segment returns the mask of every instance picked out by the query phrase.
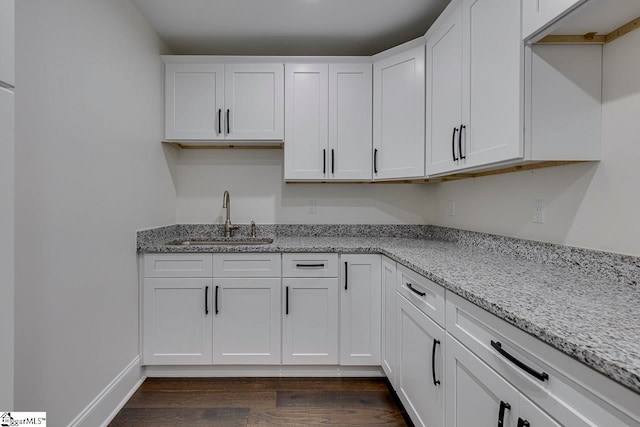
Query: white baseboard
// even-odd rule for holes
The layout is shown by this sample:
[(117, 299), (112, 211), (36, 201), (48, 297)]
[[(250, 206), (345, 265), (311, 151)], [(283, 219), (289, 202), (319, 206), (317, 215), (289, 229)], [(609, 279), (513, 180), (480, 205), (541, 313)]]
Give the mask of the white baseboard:
[(144, 370), (141, 366), (141, 361), (138, 355), (134, 360), (107, 385), (98, 395), (69, 425), (69, 427), (84, 427), (107, 426), (125, 404), (146, 378)]
[(266, 365), (262, 366), (196, 365), (191, 366), (146, 366), (146, 377), (385, 377), (384, 372), (380, 366), (297, 366)]

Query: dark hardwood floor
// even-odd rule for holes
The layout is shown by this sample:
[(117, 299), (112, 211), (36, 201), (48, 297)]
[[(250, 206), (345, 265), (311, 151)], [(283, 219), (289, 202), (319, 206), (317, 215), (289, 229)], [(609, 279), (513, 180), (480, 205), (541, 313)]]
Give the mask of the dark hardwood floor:
[(165, 378), (149, 378), (144, 382), (114, 419), (109, 426), (306, 426), (407, 426), (404, 411), (388, 387), (385, 379), (372, 378)]

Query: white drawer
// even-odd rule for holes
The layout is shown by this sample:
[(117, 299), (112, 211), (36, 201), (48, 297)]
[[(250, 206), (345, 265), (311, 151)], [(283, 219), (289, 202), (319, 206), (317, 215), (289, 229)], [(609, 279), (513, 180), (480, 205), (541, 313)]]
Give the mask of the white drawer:
[[(638, 398), (637, 394), (497, 317), (448, 291), (446, 306), (446, 330), (531, 400), (563, 425), (574, 427), (609, 427), (638, 426)], [(497, 344), (508, 356), (493, 346)]]
[(281, 276), (281, 253), (249, 253), (245, 254), (233, 253), (225, 253), (223, 254), (213, 254), (213, 276), (217, 278), (238, 277), (246, 278), (257, 277), (264, 278)]
[(212, 254), (194, 253), (165, 253), (161, 254), (144, 254), (144, 276), (151, 278), (187, 278), (196, 277), (200, 278), (207, 277), (212, 277)]
[(338, 277), (338, 255), (333, 253), (329, 254), (325, 253), (285, 253), (282, 260), (283, 270), (283, 277)]
[(443, 287), (402, 265), (397, 263), (397, 291), (442, 327), (445, 325), (445, 291)]

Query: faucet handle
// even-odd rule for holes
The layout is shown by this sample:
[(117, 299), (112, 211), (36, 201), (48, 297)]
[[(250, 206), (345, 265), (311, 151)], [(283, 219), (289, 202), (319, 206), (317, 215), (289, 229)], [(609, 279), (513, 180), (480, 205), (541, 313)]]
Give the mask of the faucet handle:
[(252, 238), (256, 238), (256, 226), (255, 221), (251, 221), (251, 236)]

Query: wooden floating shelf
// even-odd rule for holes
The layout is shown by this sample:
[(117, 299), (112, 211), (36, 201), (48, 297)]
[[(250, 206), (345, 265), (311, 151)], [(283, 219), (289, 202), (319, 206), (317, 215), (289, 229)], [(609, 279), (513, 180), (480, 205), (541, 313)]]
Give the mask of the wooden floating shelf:
[(407, 179), (380, 181), (289, 181), (285, 184), (380, 184), (432, 184), (448, 182), (480, 177), (518, 172), (580, 163), (591, 162), (595, 161), (545, 161), (535, 163), (506, 167), (496, 169), (454, 174), (440, 177)]
[(632, 21), (624, 25), (605, 35), (600, 35), (595, 32), (591, 32), (583, 35), (550, 35), (543, 38), (535, 44), (604, 44), (609, 43), (640, 27), (640, 16)]
[(205, 149), (210, 150), (214, 149), (219, 150), (223, 149), (228, 150), (230, 149), (235, 150), (267, 150), (265, 149), (278, 150), (283, 149), (283, 143), (279, 142), (264, 144), (232, 144), (200, 145), (188, 145), (188, 143), (183, 143), (168, 141), (161, 141), (178, 149), (185, 150)]

